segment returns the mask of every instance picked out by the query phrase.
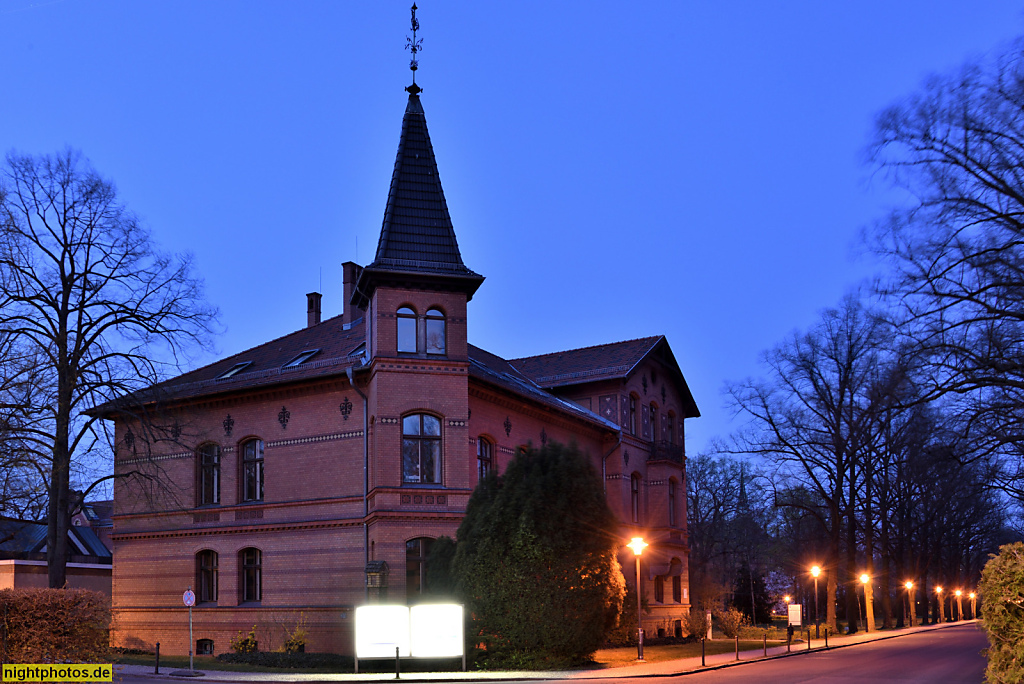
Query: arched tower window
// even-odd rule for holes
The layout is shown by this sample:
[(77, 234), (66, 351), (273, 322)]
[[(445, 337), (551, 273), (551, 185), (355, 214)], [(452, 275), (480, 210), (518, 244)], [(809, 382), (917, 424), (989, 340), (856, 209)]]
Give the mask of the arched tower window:
[(397, 318), (397, 352), (417, 352), (416, 313), (411, 307), (403, 307), (398, 309), (396, 316)]
[(656, 403), (652, 402), (650, 405), (650, 419), (651, 441), (658, 441), (659, 437), (658, 412), (658, 407)]
[(444, 313), (434, 307), (426, 312), (426, 350), (427, 354), (446, 355), (446, 322)]
[(674, 412), (669, 411), (667, 415), (667, 424), (666, 429), (667, 433), (666, 437), (668, 442), (673, 445), (676, 443), (675, 437), (676, 433), (675, 426), (675, 422), (676, 418)]
[(403, 440), (402, 445), (402, 467), (403, 483), (429, 484), (440, 483), (441, 467), (441, 422), (439, 418), (426, 414), (412, 414), (404, 417), (402, 421)]
[(208, 443), (200, 446), (197, 450), (198, 472), (199, 477), (198, 486), (198, 505), (204, 505), (220, 504), (220, 447), (216, 444)]

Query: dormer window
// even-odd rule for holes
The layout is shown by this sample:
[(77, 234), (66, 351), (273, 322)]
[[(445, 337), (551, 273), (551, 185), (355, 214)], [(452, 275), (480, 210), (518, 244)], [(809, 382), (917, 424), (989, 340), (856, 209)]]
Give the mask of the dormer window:
[(302, 352), (283, 365), (282, 368), (294, 368), (306, 362), (320, 351), (319, 349), (314, 349), (312, 350), (307, 350)]
[(414, 353), (417, 351), (416, 318), (416, 314), (414, 310), (408, 307), (403, 307), (397, 310), (397, 351)]
[(429, 309), (426, 314), (426, 353), (431, 354), (443, 355), (446, 354), (446, 330), (444, 313), (437, 309)]
[(245, 361), (236, 364), (216, 377), (217, 380), (230, 378), (238, 374), (251, 365), (252, 361)]

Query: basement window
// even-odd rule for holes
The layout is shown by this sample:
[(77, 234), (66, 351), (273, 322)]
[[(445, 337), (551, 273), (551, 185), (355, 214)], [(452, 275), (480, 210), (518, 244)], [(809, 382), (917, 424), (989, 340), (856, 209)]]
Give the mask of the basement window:
[(284, 364), (281, 368), (294, 368), (306, 362), (320, 351), (320, 349), (314, 349), (312, 350), (307, 350), (302, 352)]
[(236, 375), (251, 365), (252, 361), (245, 361), (236, 364), (216, 377), (217, 380), (230, 378)]

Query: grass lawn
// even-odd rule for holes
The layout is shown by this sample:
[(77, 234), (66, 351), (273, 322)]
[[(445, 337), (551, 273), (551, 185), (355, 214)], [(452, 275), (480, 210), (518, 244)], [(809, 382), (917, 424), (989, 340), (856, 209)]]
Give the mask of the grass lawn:
[[(701, 645), (698, 641), (693, 643), (665, 645), (645, 645), (644, 649), (645, 661), (656, 662), (701, 656)], [(593, 658), (600, 668), (611, 668), (632, 665), (636, 662), (637, 650), (635, 646), (597, 650)], [(719, 639), (706, 642), (706, 654), (735, 653), (735, 644), (733, 640)], [(763, 646), (762, 640), (752, 641), (740, 640), (740, 652), (747, 650), (761, 650)], [(782, 645), (786, 642), (768, 640), (768, 647)]]

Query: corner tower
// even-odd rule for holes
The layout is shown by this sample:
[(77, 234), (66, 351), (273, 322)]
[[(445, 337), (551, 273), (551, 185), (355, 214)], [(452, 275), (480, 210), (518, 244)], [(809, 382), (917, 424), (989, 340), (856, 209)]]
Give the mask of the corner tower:
[[(374, 260), (359, 272), (349, 304), (365, 311), (366, 350), (365, 364), (358, 372), (366, 394), (369, 419), (365, 524), (368, 568), (384, 561), (395, 576), (387, 590), (389, 600), (416, 602), (424, 587), (424, 560), (434, 539), (443, 535), (454, 536), (476, 482), (476, 460), (469, 447), (469, 362), (467, 336), (467, 303), (485, 279), (464, 265), (441, 184), (420, 98), (421, 89), (414, 83), (406, 89), (409, 94), (379, 241)], [(396, 570), (405, 567), (405, 583)]]
[[(407, 339), (400, 340), (390, 324), (380, 326), (408, 300), (417, 318), (425, 319), (430, 303), (420, 293), (442, 294), (448, 320), (445, 356), (466, 359), (465, 329), (465, 306), (483, 281), (484, 277), (469, 269), (463, 262), (442, 187), (420, 97), (421, 90), (415, 83), (406, 89), (409, 94), (381, 232), (374, 261), (363, 269), (351, 297), (351, 303), (367, 312), (367, 352), (370, 359), (402, 353), (424, 353), (440, 351), (435, 344), (428, 349), (427, 324), (417, 325), (415, 351)], [(462, 334), (452, 334), (461, 328)]]

